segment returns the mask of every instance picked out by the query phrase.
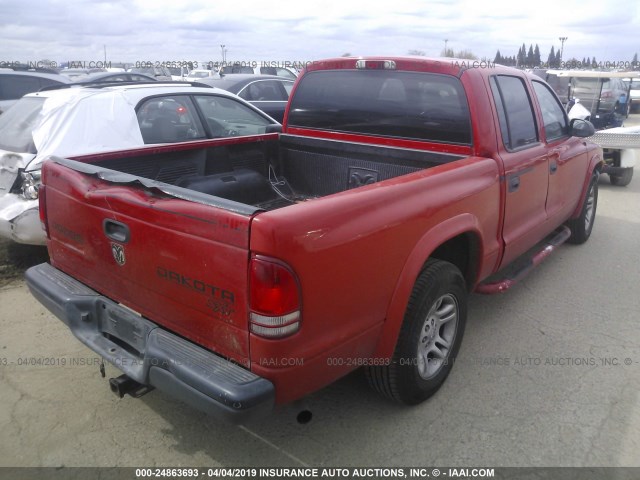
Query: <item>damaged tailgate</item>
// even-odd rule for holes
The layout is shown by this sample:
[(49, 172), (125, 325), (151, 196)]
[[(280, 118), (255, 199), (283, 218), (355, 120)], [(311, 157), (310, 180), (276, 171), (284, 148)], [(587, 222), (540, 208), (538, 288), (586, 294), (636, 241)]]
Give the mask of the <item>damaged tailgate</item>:
[(79, 280), (93, 289), (173, 332), (241, 364), (249, 367), (249, 348), (247, 310), (247, 278), (250, 218), (259, 210), (254, 207), (158, 182), (75, 161), (53, 158), (43, 169), (44, 196), (49, 237), (48, 244), (53, 266)]

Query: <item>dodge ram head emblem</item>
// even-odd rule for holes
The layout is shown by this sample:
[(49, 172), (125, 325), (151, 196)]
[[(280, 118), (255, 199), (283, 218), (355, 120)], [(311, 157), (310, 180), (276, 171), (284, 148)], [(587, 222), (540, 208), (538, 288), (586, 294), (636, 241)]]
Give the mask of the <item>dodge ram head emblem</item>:
[(111, 246), (112, 254), (116, 262), (121, 266), (125, 264), (126, 262), (125, 254), (123, 246), (112, 242)]

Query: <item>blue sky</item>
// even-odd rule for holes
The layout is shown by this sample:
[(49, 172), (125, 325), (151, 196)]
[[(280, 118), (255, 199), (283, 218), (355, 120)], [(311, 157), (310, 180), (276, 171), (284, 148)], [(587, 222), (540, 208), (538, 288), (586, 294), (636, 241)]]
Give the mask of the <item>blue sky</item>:
[(379, 2), (360, 0), (326, 0), (314, 2), (282, 0), (275, 2), (248, 0), (232, 2), (162, 0), (104, 1), (3, 0), (0, 4), (0, 61), (75, 60), (93, 61), (103, 60), (105, 47), (109, 61), (221, 61), (221, 44), (227, 47), (227, 60), (250, 61), (307, 61), (350, 53), (356, 55), (405, 55), (410, 50), (419, 50), (430, 56), (438, 56), (446, 43), (456, 51), (469, 50), (479, 57), (493, 58), (498, 48), (503, 55), (515, 55), (520, 45), (539, 44), (544, 61), (551, 47), (560, 47), (559, 36), (568, 37), (564, 47), (564, 59), (594, 56), (600, 61), (629, 61), (640, 48), (640, 11), (637, 0), (621, 0), (613, 7), (611, 2), (584, 0), (579, 2), (542, 0), (519, 2), (498, 0), (487, 4), (473, 0)]

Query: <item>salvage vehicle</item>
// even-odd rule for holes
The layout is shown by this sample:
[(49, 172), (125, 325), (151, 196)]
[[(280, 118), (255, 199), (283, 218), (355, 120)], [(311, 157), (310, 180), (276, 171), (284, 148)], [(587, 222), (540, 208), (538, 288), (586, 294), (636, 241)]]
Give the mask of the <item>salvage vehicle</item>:
[(335, 58), (312, 63), (297, 79), (281, 131), (190, 143), (138, 148), (68, 159), (52, 158), (44, 166), (39, 209), (52, 262), (29, 268), (26, 280), (33, 295), (66, 324), (80, 341), (124, 373), (108, 382), (117, 396), (139, 396), (156, 388), (210, 414), (234, 422), (243, 422), (312, 393), (362, 366), (372, 387), (388, 398), (406, 405), (418, 404), (437, 392), (453, 368), (466, 324), (468, 292), (503, 293), (565, 241), (580, 244), (590, 237), (595, 221), (602, 150), (584, 139), (595, 132), (588, 120), (571, 120), (545, 81), (509, 67), (467, 68), (463, 62), (435, 58)]
[[(181, 142), (218, 137), (235, 136), (240, 132), (263, 133), (269, 128), (279, 128), (279, 123), (245, 101), (227, 92), (210, 88), (204, 85), (197, 87), (187, 84), (162, 84), (154, 80), (145, 83), (118, 85), (119, 82), (37, 92), (23, 97), (6, 113), (0, 116), (0, 236), (19, 243), (45, 245), (46, 238), (38, 217), (38, 195), (42, 162), (50, 155), (69, 156), (127, 148), (133, 148), (148, 144)], [(208, 122), (202, 122), (205, 114)]]

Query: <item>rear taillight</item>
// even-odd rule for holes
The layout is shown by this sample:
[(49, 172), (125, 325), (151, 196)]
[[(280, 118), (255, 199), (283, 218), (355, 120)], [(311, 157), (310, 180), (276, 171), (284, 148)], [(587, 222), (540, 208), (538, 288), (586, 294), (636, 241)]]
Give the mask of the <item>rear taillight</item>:
[(42, 227), (45, 232), (47, 239), (50, 239), (47, 217), (46, 200), (46, 189), (44, 185), (40, 185), (38, 189), (39, 207), (39, 216)]
[(250, 328), (252, 333), (267, 338), (280, 338), (288, 336), (298, 331), (300, 326), (300, 292), (298, 280), (294, 272), (285, 264), (277, 260), (266, 257), (258, 256), (251, 259), (249, 270), (250, 282)]

